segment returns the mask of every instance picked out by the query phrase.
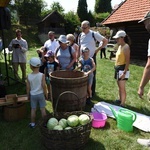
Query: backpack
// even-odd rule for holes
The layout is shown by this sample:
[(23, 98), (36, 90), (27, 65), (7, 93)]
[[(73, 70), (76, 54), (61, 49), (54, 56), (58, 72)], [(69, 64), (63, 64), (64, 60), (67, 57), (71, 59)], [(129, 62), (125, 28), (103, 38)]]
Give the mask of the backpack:
[[(72, 52), (71, 54), (72, 50), (72, 48), (73, 47), (69, 46), (69, 52), (72, 60), (73, 59)], [(56, 56), (60, 48), (60, 45), (56, 50), (55, 54)], [(73, 66), (73, 70), (76, 66), (76, 62), (74, 62)]]
[[(73, 57), (71, 51), (72, 51), (72, 47), (70, 45), (69, 48), (69, 52), (71, 56), (71, 60)], [(56, 56), (60, 48), (60, 45), (56, 50), (55, 54)]]

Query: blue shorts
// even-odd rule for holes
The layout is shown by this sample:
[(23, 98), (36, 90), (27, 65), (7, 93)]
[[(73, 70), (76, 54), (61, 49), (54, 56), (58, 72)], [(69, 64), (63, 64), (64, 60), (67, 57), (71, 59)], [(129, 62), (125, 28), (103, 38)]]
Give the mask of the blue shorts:
[(40, 94), (36, 95), (30, 95), (30, 100), (31, 108), (35, 109), (36, 107), (37, 109), (38, 104), (40, 108), (44, 108), (46, 105), (45, 97), (43, 93)]

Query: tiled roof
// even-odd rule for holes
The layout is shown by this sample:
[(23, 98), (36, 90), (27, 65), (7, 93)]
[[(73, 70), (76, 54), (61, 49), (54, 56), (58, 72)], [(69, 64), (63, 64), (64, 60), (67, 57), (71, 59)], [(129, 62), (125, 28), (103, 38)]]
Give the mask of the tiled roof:
[(137, 21), (141, 20), (146, 13), (146, 12), (150, 10), (150, 0), (125, 0), (125, 1), (121, 3), (117, 9), (112, 12), (109, 17), (105, 19), (102, 23), (106, 25), (107, 24), (119, 23), (122, 22)]

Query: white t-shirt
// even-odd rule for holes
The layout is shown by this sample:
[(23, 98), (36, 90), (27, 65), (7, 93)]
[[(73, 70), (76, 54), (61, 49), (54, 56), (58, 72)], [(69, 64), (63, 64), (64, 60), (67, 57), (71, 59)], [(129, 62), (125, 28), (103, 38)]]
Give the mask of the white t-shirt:
[(42, 83), (42, 79), (43, 73), (42, 73), (38, 72), (40, 73), (34, 74), (32, 73), (28, 75), (28, 80), (30, 84), (30, 93), (31, 95), (35, 95), (43, 93)]
[[(99, 44), (99, 47), (102, 46), (103, 42), (102, 40)], [(107, 45), (104, 47), (102, 48), (107, 48)]]
[(90, 31), (86, 34), (83, 32), (82, 32), (80, 37), (79, 40), (80, 40), (79, 45), (81, 45), (81, 51), (83, 47), (87, 47), (90, 51), (90, 52), (89, 56), (92, 57), (93, 57), (96, 49), (96, 46), (95, 41), (92, 35), (92, 32), (94, 32), (94, 36), (97, 41), (100, 42), (104, 39), (104, 35), (103, 37), (100, 33), (92, 31), (93, 30), (88, 30)]
[(149, 38), (148, 47), (148, 56), (150, 56), (150, 40)]
[(60, 46), (57, 40), (55, 38), (52, 42), (50, 39), (46, 41), (44, 45), (45, 48), (47, 48), (47, 50), (52, 50), (55, 54), (55, 50)]

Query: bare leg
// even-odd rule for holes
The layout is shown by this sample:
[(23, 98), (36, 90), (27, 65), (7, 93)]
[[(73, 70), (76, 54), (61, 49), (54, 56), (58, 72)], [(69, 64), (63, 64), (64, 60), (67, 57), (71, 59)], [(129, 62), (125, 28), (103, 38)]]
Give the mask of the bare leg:
[(45, 108), (40, 108), (41, 112), (42, 118), (46, 116), (46, 112)]
[(37, 110), (32, 108), (31, 111), (31, 123), (35, 123), (36, 111)]
[(118, 86), (119, 90), (119, 96), (121, 101), (121, 105), (124, 106), (125, 105), (126, 95), (126, 91), (125, 86), (126, 80), (119, 80), (121, 81), (117, 81)]
[(92, 97), (92, 90), (91, 89), (92, 85), (88, 85), (88, 97)]

